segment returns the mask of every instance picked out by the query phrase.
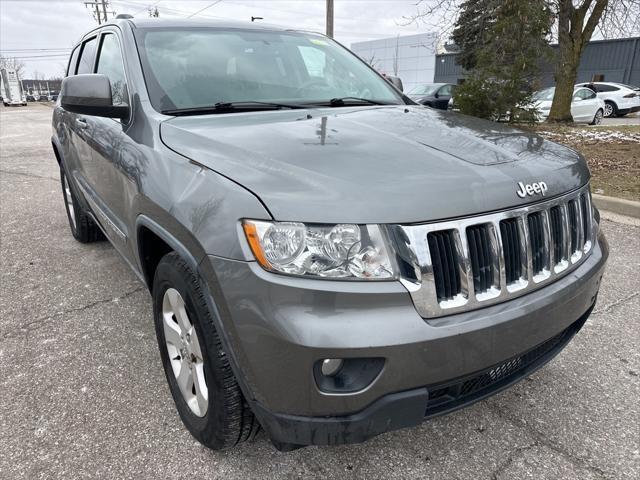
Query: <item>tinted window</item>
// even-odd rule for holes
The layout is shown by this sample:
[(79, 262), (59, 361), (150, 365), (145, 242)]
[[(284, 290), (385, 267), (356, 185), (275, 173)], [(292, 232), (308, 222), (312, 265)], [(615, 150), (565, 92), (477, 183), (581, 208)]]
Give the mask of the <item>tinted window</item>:
[(93, 38), (83, 44), (82, 52), (80, 56), (80, 60), (78, 65), (77, 72), (78, 74), (89, 73), (93, 73), (93, 64), (95, 55), (97, 39)]
[(103, 74), (108, 77), (111, 85), (112, 99), (114, 105), (123, 104), (128, 105), (128, 97), (126, 79), (123, 64), (123, 60), (118, 40), (115, 34), (105, 34), (102, 38), (102, 42), (99, 54), (97, 68), (97, 73)]
[(152, 104), (158, 110), (214, 105), (219, 102), (252, 101), (311, 104), (325, 102), (337, 97), (362, 97), (385, 103), (401, 104), (402, 100), (397, 91), (354, 55), (328, 38), (315, 34), (281, 31), (205, 28), (155, 28), (135, 31), (144, 73)]
[(73, 51), (71, 55), (67, 70), (67, 72), (66, 76), (73, 75), (75, 74), (79, 51), (80, 51), (80, 47), (78, 45)]
[(439, 91), (439, 95), (444, 96), (451, 96), (452, 92), (452, 90), (451, 85), (444, 85)]
[(607, 92), (618, 91), (619, 89), (620, 88), (611, 85), (601, 84), (597, 84), (595, 85), (596, 87), (598, 92)]

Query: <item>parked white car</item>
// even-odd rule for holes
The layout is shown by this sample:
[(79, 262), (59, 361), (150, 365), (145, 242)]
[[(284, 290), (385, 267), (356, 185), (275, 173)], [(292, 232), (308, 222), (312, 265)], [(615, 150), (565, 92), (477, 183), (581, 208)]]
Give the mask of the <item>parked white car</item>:
[[(604, 114), (605, 102), (601, 99), (597, 97), (595, 92), (588, 88), (579, 87), (574, 90), (571, 106), (571, 112), (574, 122), (579, 123), (588, 123), (592, 125), (600, 125)], [(556, 87), (551, 87), (535, 93), (532, 99), (539, 111), (539, 121), (545, 121), (548, 117)]]
[(605, 104), (604, 117), (615, 116), (623, 116), (629, 113), (640, 111), (640, 88), (618, 83), (610, 82), (594, 82), (592, 83), (582, 83), (575, 86), (578, 87), (587, 87), (595, 90), (598, 98), (604, 100)]

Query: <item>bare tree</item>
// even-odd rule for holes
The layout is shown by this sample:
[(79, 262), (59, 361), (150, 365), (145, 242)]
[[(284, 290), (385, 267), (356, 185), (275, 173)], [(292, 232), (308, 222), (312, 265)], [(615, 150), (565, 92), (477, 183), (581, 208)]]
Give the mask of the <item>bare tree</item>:
[(5, 68), (15, 70), (18, 78), (21, 78), (24, 71), (25, 65), (15, 57), (10, 57), (0, 56), (0, 68)]
[(373, 54), (369, 57), (362, 58), (362, 60), (363, 60), (373, 68), (377, 70), (377, 68), (380, 62), (380, 60), (375, 57), (375, 54)]
[(555, 11), (557, 23), (558, 53), (556, 59), (555, 77), (556, 87), (553, 101), (548, 119), (549, 122), (572, 122), (571, 103), (581, 56), (587, 44), (598, 27), (602, 36), (610, 36), (619, 35), (637, 30), (640, 22), (640, 0), (554, 0), (550, 5)]
[(393, 58), (393, 72), (394, 76), (398, 77), (399, 61), (399, 35), (397, 35), (395, 44), (395, 48)]

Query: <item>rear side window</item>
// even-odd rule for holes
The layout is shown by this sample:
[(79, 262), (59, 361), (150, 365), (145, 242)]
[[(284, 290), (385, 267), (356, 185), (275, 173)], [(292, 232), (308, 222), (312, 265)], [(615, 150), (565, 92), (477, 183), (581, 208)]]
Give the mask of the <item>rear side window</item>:
[(607, 92), (618, 91), (619, 89), (620, 88), (610, 85), (600, 84), (596, 84), (596, 89), (597, 87), (598, 92)]
[(98, 60), (97, 69), (97, 73), (106, 75), (109, 79), (111, 86), (112, 100), (114, 105), (128, 105), (128, 95), (122, 55), (119, 43), (115, 34), (110, 33), (103, 35)]
[(93, 73), (93, 65), (95, 56), (97, 39), (94, 37), (93, 39), (86, 41), (83, 45), (77, 70), (77, 74)]
[(75, 75), (79, 52), (81, 47), (77, 46), (73, 51), (70, 58), (67, 70), (66, 76)]

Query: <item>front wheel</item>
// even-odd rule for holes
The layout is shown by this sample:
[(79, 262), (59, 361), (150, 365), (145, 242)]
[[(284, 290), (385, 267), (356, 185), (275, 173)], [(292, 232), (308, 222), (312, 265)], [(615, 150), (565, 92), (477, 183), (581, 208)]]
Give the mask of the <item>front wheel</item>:
[(258, 425), (238, 386), (202, 291), (194, 273), (180, 256), (173, 252), (162, 257), (156, 270), (153, 283), (153, 304), (156, 333), (162, 362), (171, 393), (182, 421), (191, 434), (204, 445), (215, 450), (228, 448), (248, 439), (256, 432)]
[(602, 123), (603, 115), (603, 110), (599, 108), (595, 114), (593, 121), (592, 120), (591, 125), (599, 125)]

